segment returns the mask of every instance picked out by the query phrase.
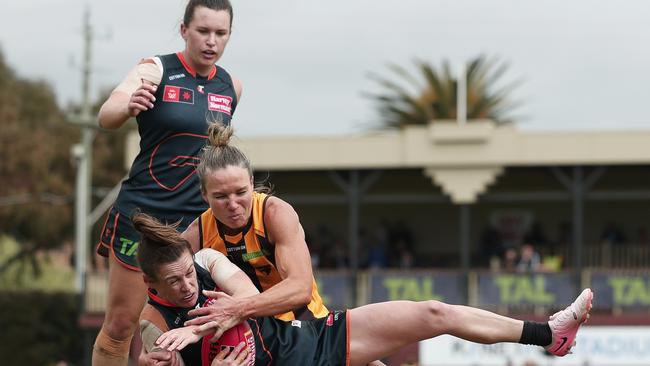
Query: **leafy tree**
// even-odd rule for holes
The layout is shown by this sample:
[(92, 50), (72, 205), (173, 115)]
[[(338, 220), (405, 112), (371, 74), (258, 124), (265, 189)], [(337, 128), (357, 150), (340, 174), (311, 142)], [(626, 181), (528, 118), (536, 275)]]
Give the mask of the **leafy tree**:
[[(388, 65), (391, 72), (402, 80), (396, 82), (376, 74), (369, 75), (383, 90), (377, 94), (367, 93), (368, 97), (375, 101), (380, 116), (380, 128), (399, 128), (409, 125), (424, 125), (436, 120), (457, 119), (457, 96), (458, 82), (451, 70), (448, 60), (443, 62), (442, 67), (438, 68), (424, 61), (415, 61), (416, 66), (420, 74), (420, 79), (412, 75), (403, 67), (394, 64)], [(512, 119), (509, 114), (517, 105), (510, 98), (511, 92), (518, 84), (513, 83), (500, 87), (496, 86), (509, 66), (495, 59), (490, 60), (483, 56), (478, 56), (469, 61), (466, 68), (467, 92), (467, 119), (490, 119), (498, 123), (511, 123)]]
[(5, 63), (4, 59), (0, 53), (0, 122), (2, 129), (0, 136), (0, 155), (2, 159), (0, 166), (0, 179), (3, 183), (0, 187), (0, 231), (7, 233), (19, 239), (23, 249), (6, 263), (0, 264), (0, 270), (12, 262), (26, 260), (31, 261), (35, 270), (39, 270), (33, 255), (38, 249), (56, 247), (70, 236), (72, 224), (72, 182), (74, 182), (74, 171), (70, 159), (70, 145), (79, 138), (76, 129), (66, 124), (64, 115), (56, 104), (55, 96), (50, 86), (42, 80), (32, 81), (19, 78)]
[[(2, 159), (0, 166), (0, 225), (0, 234), (5, 233), (17, 239), (21, 247), (20, 251), (0, 263), (0, 273), (15, 263), (25, 268), (32, 268), (37, 275), (40, 269), (35, 255), (39, 250), (56, 248), (72, 239), (74, 230), (74, 188), (76, 171), (70, 152), (72, 146), (80, 141), (80, 129), (67, 122), (66, 116), (74, 112), (79, 107), (70, 107), (68, 114), (57, 105), (55, 95), (50, 85), (40, 80), (33, 81), (18, 77), (6, 63), (0, 51), (0, 155)], [(93, 182), (108, 189), (118, 183), (125, 173), (123, 152), (126, 129), (116, 132), (99, 132), (95, 138), (93, 160)]]

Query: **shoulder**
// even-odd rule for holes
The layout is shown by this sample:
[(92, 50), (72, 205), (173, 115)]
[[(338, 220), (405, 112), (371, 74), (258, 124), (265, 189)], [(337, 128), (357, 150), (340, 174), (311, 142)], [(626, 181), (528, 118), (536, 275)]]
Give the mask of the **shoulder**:
[(152, 304), (147, 303), (143, 308), (140, 317), (140, 325), (141, 333), (145, 327), (154, 327), (164, 332), (170, 329), (169, 328), (163, 316), (158, 309), (151, 305)]
[(272, 229), (273, 223), (276, 222), (284, 223), (288, 219), (297, 219), (297, 214), (295, 210), (292, 205), (285, 201), (275, 196), (268, 196), (265, 201), (264, 212), (264, 219), (269, 228)]
[(265, 207), (267, 211), (283, 211), (285, 210), (294, 211), (293, 207), (289, 203), (278, 197), (269, 195), (264, 198), (265, 202)]
[(141, 60), (137, 67), (138, 75), (139, 79), (148, 81), (156, 85), (159, 85), (162, 79), (164, 72), (164, 68), (162, 63), (159, 57), (149, 57)]

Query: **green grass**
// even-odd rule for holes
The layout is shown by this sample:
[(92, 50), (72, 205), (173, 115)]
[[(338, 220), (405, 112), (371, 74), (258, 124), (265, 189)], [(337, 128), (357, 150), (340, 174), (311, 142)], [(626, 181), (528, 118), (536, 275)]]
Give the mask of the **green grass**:
[[(63, 266), (52, 263), (45, 254), (37, 260), (41, 267), (42, 272), (40, 276), (35, 276), (31, 263), (26, 262), (14, 263), (4, 272), (0, 274), (0, 290), (23, 290), (27, 291), (36, 290), (51, 292), (59, 291), (70, 292), (74, 291), (74, 268), (67, 266)], [(0, 236), (0, 266), (8, 259), (19, 251), (19, 244), (12, 238), (5, 236)]]

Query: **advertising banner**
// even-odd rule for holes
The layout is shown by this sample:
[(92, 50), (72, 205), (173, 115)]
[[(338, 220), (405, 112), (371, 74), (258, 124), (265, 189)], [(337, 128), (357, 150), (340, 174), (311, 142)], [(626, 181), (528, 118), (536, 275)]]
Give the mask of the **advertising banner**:
[(624, 273), (612, 271), (606, 272), (592, 272), (590, 279), (591, 287), (598, 296), (598, 301), (594, 302), (595, 309), (604, 309), (621, 308), (625, 310), (635, 310), (646, 311), (650, 310), (650, 273), (630, 272)]
[(546, 366), (645, 366), (650, 365), (650, 327), (616, 326), (583, 326), (580, 331), (576, 340), (578, 344), (572, 349), (573, 353), (561, 358), (547, 355), (541, 347), (508, 343), (492, 345), (482, 345), (466, 341), (450, 336), (441, 336), (419, 343), (419, 366), (523, 366), (527, 365)]
[(351, 275), (343, 271), (319, 271), (314, 273), (319, 292), (323, 299), (324, 304), (331, 310), (346, 309), (354, 306), (354, 302), (352, 298), (351, 286), (353, 285)]
[(485, 272), (478, 274), (478, 307), (510, 306), (515, 305), (519, 306), (524, 305), (549, 306), (564, 304), (570, 304), (578, 294), (578, 289), (574, 277), (568, 273), (534, 273), (530, 274), (516, 273), (495, 273)]
[(433, 300), (437, 300), (454, 304), (466, 304), (467, 298), (466, 276), (458, 272), (440, 272), (432, 271), (410, 272), (392, 272), (370, 273), (369, 277), (370, 289), (369, 302), (378, 302), (396, 300), (410, 300), (414, 301)]

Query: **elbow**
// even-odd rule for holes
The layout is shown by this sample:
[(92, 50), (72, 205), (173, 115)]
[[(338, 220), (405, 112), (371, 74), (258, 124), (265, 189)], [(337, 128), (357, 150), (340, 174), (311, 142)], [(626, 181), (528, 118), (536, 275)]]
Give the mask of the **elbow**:
[(119, 127), (114, 124), (110, 122), (109, 118), (108, 118), (100, 112), (100, 113), (97, 118), (97, 123), (100, 128), (112, 130), (116, 129)]
[(305, 306), (309, 304), (311, 302), (312, 292), (312, 287), (310, 283), (310, 286), (301, 288), (301, 289), (298, 294), (297, 292), (296, 299), (297, 307)]
[(105, 102), (102, 106), (99, 111), (97, 117), (97, 123), (99, 127), (105, 129), (114, 130), (120, 128), (124, 122), (126, 122), (130, 117), (127, 112), (122, 112), (115, 107), (115, 103)]

